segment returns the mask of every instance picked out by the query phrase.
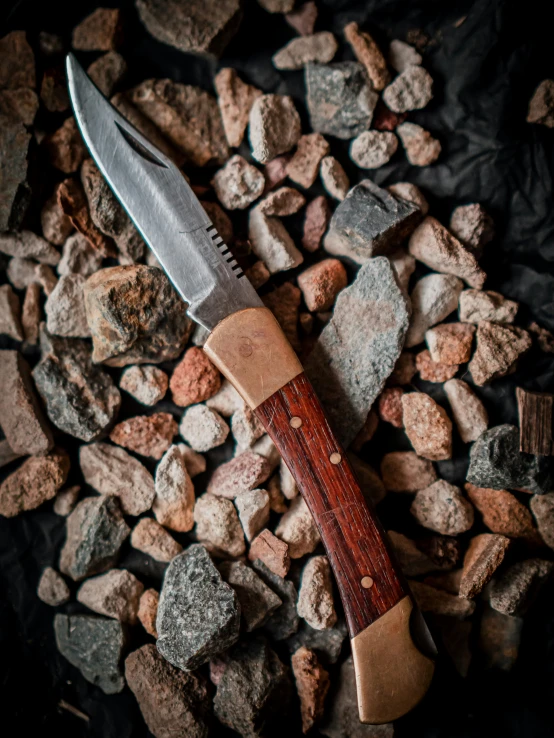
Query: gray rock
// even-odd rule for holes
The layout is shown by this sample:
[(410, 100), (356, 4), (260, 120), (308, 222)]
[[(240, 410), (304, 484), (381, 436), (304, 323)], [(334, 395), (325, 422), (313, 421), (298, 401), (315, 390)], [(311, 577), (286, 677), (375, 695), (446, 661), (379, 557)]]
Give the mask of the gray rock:
[(28, 165), (27, 158), (31, 134), (21, 122), (0, 113), (0, 158), (2, 162), (2, 182), (0, 186), (0, 232), (19, 227), (27, 210), (31, 197), (31, 190), (26, 182)]
[(554, 569), (554, 562), (536, 558), (531, 558), (514, 564), (503, 572), (501, 576), (491, 585), (489, 602), (492, 608), (506, 615), (523, 615), (530, 606), (541, 587), (548, 581)]
[(60, 570), (74, 580), (79, 581), (87, 577), (110, 569), (116, 562), (121, 546), (131, 532), (124, 519), (117, 498), (113, 496), (84, 498), (68, 517), (66, 522), (67, 530), (66, 541), (60, 556)]
[(248, 237), (255, 255), (264, 262), (271, 274), (296, 267), (303, 262), (303, 256), (294, 243), (280, 219), (268, 216), (258, 206), (250, 210), (248, 226)]
[(253, 569), (240, 561), (230, 562), (226, 561), (219, 564), (219, 569), (226, 582), (231, 585), (235, 591), (239, 602), (245, 629), (248, 633), (262, 626), (269, 616), (282, 604), (282, 600), (264, 582)]
[(503, 424), (492, 428), (484, 432), (473, 445), (470, 451), (470, 464), (467, 476), (467, 481), (479, 487), (497, 489), (524, 489), (536, 494), (544, 494), (552, 491), (554, 487), (554, 475), (551, 458), (527, 454), (519, 452), (519, 431), (517, 427), (507, 424)]
[(322, 332), (312, 352), (305, 363), (305, 368), (343, 443), (347, 446), (364, 424), (371, 406), (381, 391), (387, 378), (391, 373), (400, 354), (408, 326), (410, 313), (409, 301), (396, 282), (394, 271), (387, 258), (380, 257), (370, 260), (361, 267), (352, 285), (342, 291), (337, 298), (333, 316)]
[(126, 635), (121, 623), (111, 619), (93, 616), (56, 614), (54, 621), (54, 627), (57, 646), (61, 654), (74, 666), (79, 669), (86, 680), (99, 687), (105, 694), (113, 694), (121, 692), (125, 686), (125, 682), (120, 663), (126, 639)]
[(85, 338), (91, 336), (86, 317), (84, 302), (83, 288), (86, 278), (79, 274), (69, 274), (61, 276), (57, 284), (49, 296), (45, 304), (46, 324), (48, 332), (56, 336)]
[(292, 653), (302, 646), (310, 649), (316, 651), (318, 656), (324, 665), (337, 663), (342, 647), (344, 641), (347, 636), (347, 628), (345, 620), (340, 620), (334, 627), (323, 630), (316, 630), (306, 623), (302, 621), (296, 634), (295, 634), (287, 640), (287, 646)]
[(421, 212), (417, 206), (405, 200), (398, 199), (369, 180), (364, 180), (352, 188), (344, 200), (340, 203), (332, 217), (328, 231), (324, 239), (324, 248), (331, 254), (348, 257), (361, 264), (373, 257), (393, 251), (413, 230), (421, 219)]
[(357, 62), (348, 61), (332, 64), (307, 64), (305, 74), (307, 94), (307, 102), (312, 130), (343, 139), (350, 139), (369, 129), (375, 108), (379, 98), (377, 93), (372, 90), (363, 65)]
[(166, 572), (160, 596), (156, 626), (158, 633), (157, 647), (161, 654), (173, 665), (185, 670), (193, 670), (234, 644), (239, 637), (240, 617), (240, 607), (237, 596), (232, 587), (224, 582), (204, 546), (196, 543), (171, 561)]
[(412, 347), (422, 342), (428, 329), (441, 321), (456, 309), (458, 302), (458, 298), (463, 288), (463, 281), (452, 275), (430, 274), (418, 280), (410, 295), (412, 310), (410, 325), (406, 338), (405, 348)]
[(109, 375), (93, 364), (89, 343), (79, 339), (57, 338), (49, 335), (44, 329), (41, 333), (42, 358), (33, 371), (33, 376), (37, 389), (45, 404), (48, 416), (54, 425), (64, 432), (85, 441), (94, 440), (106, 432), (117, 416), (121, 402), (120, 393)]
[(293, 582), (272, 572), (261, 560), (257, 559), (251, 564), (264, 582), (280, 597), (282, 604), (274, 611), (263, 627), (273, 639), (278, 641), (288, 638), (297, 631), (299, 624), (299, 618), (296, 607), (297, 591)]
[(212, 664), (212, 679), (215, 679), (217, 690), (214, 700), (214, 712), (220, 722), (239, 733), (244, 738), (257, 738), (267, 732), (268, 727), (286, 713), (292, 694), (292, 686), (288, 669), (280, 660), (264, 639), (258, 638), (250, 642), (238, 644), (227, 654)]
[(267, 94), (255, 99), (249, 114), (249, 137), (253, 158), (262, 163), (267, 163), (279, 155), (290, 151), (296, 144), (301, 136), (301, 121), (292, 98), (284, 95)]

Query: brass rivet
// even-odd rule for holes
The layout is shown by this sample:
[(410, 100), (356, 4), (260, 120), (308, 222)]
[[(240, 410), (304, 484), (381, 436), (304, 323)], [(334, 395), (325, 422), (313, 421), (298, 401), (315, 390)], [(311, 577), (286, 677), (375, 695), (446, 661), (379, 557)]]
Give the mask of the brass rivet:
[(366, 588), (367, 589), (371, 588), (373, 586), (374, 582), (373, 578), (369, 576), (364, 576), (361, 581), (362, 587)]
[(335, 452), (330, 455), (329, 459), (332, 464), (337, 465), (341, 462), (342, 458), (340, 453), (336, 452)]
[(302, 426), (302, 420), (299, 416), (294, 416), (290, 419), (289, 423), (292, 428), (296, 429)]

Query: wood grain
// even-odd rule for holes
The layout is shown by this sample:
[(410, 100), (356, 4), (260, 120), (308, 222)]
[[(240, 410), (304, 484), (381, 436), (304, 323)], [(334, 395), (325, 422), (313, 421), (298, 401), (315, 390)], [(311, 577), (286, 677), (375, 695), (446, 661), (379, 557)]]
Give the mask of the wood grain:
[(525, 391), (521, 388), (516, 388), (516, 394), (519, 414), (520, 432), (520, 451), (531, 454), (549, 456), (554, 453), (553, 434), (553, 417), (554, 395), (550, 394)]
[[(302, 373), (254, 409), (289, 467), (316, 522), (340, 591), (351, 637), (355, 636), (399, 602), (409, 591), (397, 566), (393, 561), (388, 540), (375, 514), (366, 501), (345, 453), (330, 427), (320, 403), (307, 377)], [(363, 587), (362, 580), (370, 576), (373, 583), (369, 588)]]

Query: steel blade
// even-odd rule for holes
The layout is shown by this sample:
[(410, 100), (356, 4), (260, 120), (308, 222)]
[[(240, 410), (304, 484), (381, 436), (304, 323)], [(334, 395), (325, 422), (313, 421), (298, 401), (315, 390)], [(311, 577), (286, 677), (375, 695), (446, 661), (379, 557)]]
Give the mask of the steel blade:
[(67, 56), (67, 72), (70, 96), (76, 120), (89, 151), (116, 196), (163, 267), (172, 283), (187, 303), (190, 316), (210, 331), (228, 315), (241, 309), (262, 306), (261, 300), (214, 227), (191, 188), (177, 167), (158, 149), (135, 129), (109, 102), (95, 86), (73, 55)]

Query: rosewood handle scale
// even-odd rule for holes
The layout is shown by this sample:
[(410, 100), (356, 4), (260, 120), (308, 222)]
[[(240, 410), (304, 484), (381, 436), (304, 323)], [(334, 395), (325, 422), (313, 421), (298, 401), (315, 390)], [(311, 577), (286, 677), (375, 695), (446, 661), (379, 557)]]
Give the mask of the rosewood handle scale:
[(434, 660), (418, 649), (412, 636), (414, 618), (421, 618), (413, 604), (409, 589), (391, 553), (390, 544), (374, 512), (365, 498), (344, 450), (332, 430), (321, 405), (297, 358), (271, 313), (265, 308), (252, 308), (229, 316), (217, 326), (204, 347), (209, 356), (250, 405), (270, 435), (294, 477), (318, 527), (341, 595), (350, 634), (356, 677), (360, 721), (373, 724), (389, 722), (406, 713), (419, 702), (428, 689), (434, 670)]

